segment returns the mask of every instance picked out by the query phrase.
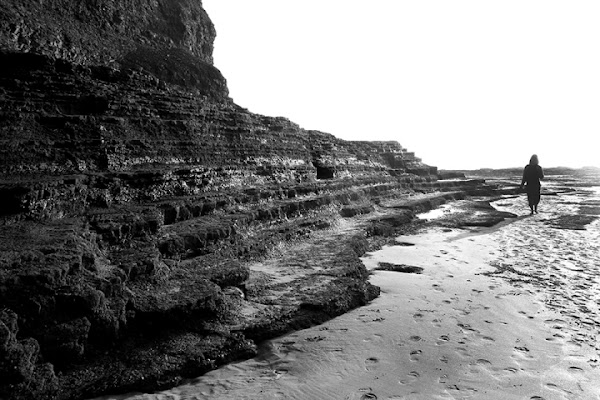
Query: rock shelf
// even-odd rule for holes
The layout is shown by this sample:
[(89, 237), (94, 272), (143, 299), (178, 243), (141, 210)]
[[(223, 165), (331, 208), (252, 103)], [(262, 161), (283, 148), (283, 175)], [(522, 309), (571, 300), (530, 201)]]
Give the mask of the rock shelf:
[(174, 0), (82, 3), (65, 0), (42, 2), (7, 0), (0, 7), (0, 258), (0, 397), (10, 399), (76, 399), (119, 391), (160, 389), (233, 360), (253, 356), (257, 342), (291, 330), (317, 324), (374, 299), (380, 290), (367, 282), (367, 272), (358, 257), (418, 223), (414, 215), (453, 200), (467, 201), (469, 196), (493, 193), (496, 188), (480, 180), (439, 180), (436, 167), (429, 166), (397, 142), (344, 141), (324, 132), (305, 130), (285, 118), (256, 115), (232, 102), (228, 95), (225, 79), (212, 64), (212, 44), (216, 33), (199, 0)]

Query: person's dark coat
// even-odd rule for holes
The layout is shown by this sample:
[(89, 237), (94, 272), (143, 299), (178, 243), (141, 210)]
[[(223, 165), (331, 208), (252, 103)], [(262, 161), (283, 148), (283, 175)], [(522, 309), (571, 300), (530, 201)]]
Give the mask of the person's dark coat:
[(528, 199), (529, 205), (533, 206), (537, 205), (540, 201), (540, 197), (541, 187), (540, 179), (544, 178), (542, 167), (536, 164), (528, 164), (524, 169), (523, 173), (522, 184), (526, 183), (526, 188)]

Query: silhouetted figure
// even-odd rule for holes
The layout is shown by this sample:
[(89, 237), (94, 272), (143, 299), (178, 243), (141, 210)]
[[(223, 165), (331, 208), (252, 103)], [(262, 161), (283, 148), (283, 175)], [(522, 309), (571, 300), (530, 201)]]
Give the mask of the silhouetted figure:
[(540, 180), (544, 178), (543, 170), (539, 164), (538, 157), (534, 154), (531, 158), (529, 164), (524, 168), (522, 181), (520, 186), (521, 190), (526, 182), (526, 188), (529, 206), (531, 210), (531, 214), (537, 213), (537, 208), (540, 201), (541, 193), (540, 195), (541, 187)]

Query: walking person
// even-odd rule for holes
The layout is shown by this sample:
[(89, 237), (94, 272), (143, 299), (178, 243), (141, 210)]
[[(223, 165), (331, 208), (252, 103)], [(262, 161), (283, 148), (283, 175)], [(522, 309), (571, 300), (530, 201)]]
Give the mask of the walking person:
[(539, 164), (538, 156), (534, 154), (531, 156), (529, 164), (524, 168), (523, 175), (520, 187), (522, 189), (526, 182), (526, 189), (529, 206), (531, 210), (531, 214), (537, 213), (537, 210), (541, 195), (541, 185), (540, 180), (544, 178), (542, 167)]

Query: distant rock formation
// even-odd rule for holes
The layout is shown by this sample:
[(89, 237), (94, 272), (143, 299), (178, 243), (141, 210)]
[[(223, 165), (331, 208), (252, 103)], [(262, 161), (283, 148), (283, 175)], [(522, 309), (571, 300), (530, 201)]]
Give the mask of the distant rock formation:
[[(496, 169), (490, 168), (484, 168), (469, 170), (438, 170), (438, 179), (444, 179), (463, 178), (467, 176), (474, 177), (491, 177), (495, 178), (502, 177), (513, 177), (521, 178), (525, 164), (521, 167), (505, 168)], [(580, 168), (562, 167), (544, 167), (544, 175), (561, 175), (584, 176), (596, 175), (600, 174), (600, 167), (588, 166)]]
[[(372, 212), (371, 200), (439, 188), (436, 168), (426, 165), (396, 142), (344, 141), (324, 132), (304, 130), (289, 120), (252, 114), (229, 99), (225, 78), (211, 63), (215, 30), (199, 0), (1, 0), (0, 9), (0, 289), (0, 397), (14, 399), (79, 398), (113, 391), (164, 387), (255, 351), (254, 341), (329, 318), (371, 300), (379, 291), (367, 282), (367, 274), (357, 257), (366, 249), (364, 235), (336, 241), (326, 261), (331, 277), (319, 286), (307, 282), (312, 297), (261, 298), (256, 285), (248, 293), (249, 261), (265, 256), (271, 249), (330, 226), (332, 215), (348, 217)], [(239, 328), (240, 300), (253, 297), (258, 316)]]

